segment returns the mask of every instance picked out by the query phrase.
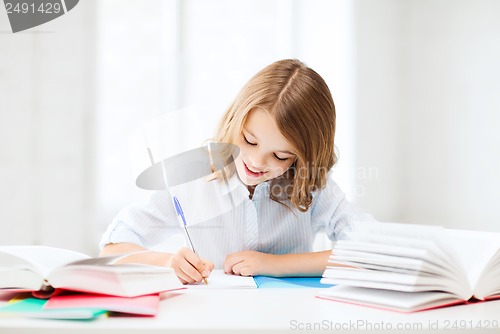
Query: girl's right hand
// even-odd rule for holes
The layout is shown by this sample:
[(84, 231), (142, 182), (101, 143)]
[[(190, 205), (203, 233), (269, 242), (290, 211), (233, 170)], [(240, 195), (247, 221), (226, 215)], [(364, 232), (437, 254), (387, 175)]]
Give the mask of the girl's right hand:
[(203, 279), (208, 277), (214, 268), (213, 262), (201, 258), (189, 248), (183, 247), (170, 258), (168, 265), (173, 268), (180, 281), (184, 284), (199, 282), (203, 281)]

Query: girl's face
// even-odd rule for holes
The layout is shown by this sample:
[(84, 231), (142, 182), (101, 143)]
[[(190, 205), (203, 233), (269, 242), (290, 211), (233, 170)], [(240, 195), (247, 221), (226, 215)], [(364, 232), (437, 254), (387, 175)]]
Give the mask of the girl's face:
[(248, 186), (254, 186), (260, 183), (277, 177), (283, 174), (293, 163), (297, 159), (291, 146), (281, 134), (272, 116), (262, 109), (256, 109), (251, 111), (248, 115), (242, 131), (236, 143), (240, 149), (240, 153), (235, 162), (238, 175), (242, 182)]

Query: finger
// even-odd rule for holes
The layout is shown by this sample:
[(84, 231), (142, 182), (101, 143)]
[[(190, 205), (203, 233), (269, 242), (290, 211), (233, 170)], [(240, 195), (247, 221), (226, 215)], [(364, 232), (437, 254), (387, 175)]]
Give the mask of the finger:
[(201, 273), (193, 267), (193, 265), (190, 261), (196, 262), (199, 261), (202, 263), (204, 262), (191, 250), (187, 248), (183, 248), (178, 251), (176, 258), (176, 272), (179, 278), (180, 278), (188, 283), (200, 282), (202, 279)]
[(204, 260), (204, 268), (202, 272), (202, 276), (206, 278), (207, 277), (208, 277), (213, 270), (214, 268), (214, 263), (210, 261), (206, 260)]
[(254, 276), (254, 271), (250, 266), (246, 266), (240, 269), (240, 275), (243, 276)]
[(201, 272), (204, 268), (205, 261), (202, 259), (195, 253), (191, 250), (186, 248), (187, 249), (183, 249), (182, 254), (186, 260), (186, 261), (190, 263), (192, 267), (193, 267), (199, 272)]
[(179, 268), (182, 273), (181, 272), (181, 277), (189, 283), (200, 282), (201, 282), (203, 278), (201, 274), (193, 267), (188, 263), (187, 264), (179, 267)]
[[(185, 263), (181, 265), (176, 268), (176, 274), (183, 284), (194, 283), (195, 281), (196, 280), (192, 277), (191, 276), (188, 269), (185, 269), (190, 267), (189, 263), (185, 262), (187, 263)], [(197, 272), (194, 270), (193, 268), (194, 272)]]
[(242, 275), (242, 270), (243, 270), (249, 266), (246, 264), (247, 263), (243, 261), (236, 264), (232, 267), (232, 272), (237, 275)]
[(229, 254), (231, 255), (227, 256), (225, 261), (224, 262), (223, 266), (224, 272), (230, 274), (234, 273), (233, 270), (234, 265), (235, 265), (238, 263), (243, 261), (243, 258), (240, 257), (235, 254)]
[(192, 279), (186, 274), (181, 270), (179, 268), (176, 272), (176, 274), (178, 278), (182, 284), (189, 284)]

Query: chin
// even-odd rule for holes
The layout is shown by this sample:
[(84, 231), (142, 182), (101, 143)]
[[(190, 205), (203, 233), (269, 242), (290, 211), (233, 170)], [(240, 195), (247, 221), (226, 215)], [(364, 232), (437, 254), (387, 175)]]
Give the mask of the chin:
[(237, 172), (238, 176), (242, 183), (243, 183), (247, 186), (254, 186), (258, 184), (260, 182), (251, 182), (255, 180), (250, 180), (244, 172), (240, 171), (239, 167), (237, 170)]

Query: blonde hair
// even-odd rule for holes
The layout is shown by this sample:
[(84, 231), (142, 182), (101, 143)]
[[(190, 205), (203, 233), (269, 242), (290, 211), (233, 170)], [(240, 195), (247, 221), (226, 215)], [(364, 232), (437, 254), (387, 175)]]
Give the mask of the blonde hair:
[(335, 108), (331, 93), (327, 85), (321, 76), (303, 63), (296, 59), (286, 59), (272, 63), (260, 71), (247, 82), (241, 90), (222, 118), (216, 133), (216, 141), (235, 144), (240, 136), (247, 116), (251, 110), (258, 108), (266, 110), (274, 119), (281, 133), (293, 148), (297, 158), (291, 167), (281, 176), (270, 181), (271, 198), (281, 203), (285, 199), (289, 199), (295, 208), (303, 212), (307, 211), (312, 203), (312, 191), (325, 188), (328, 172), (337, 161), (334, 149), (334, 141), (336, 121)]

